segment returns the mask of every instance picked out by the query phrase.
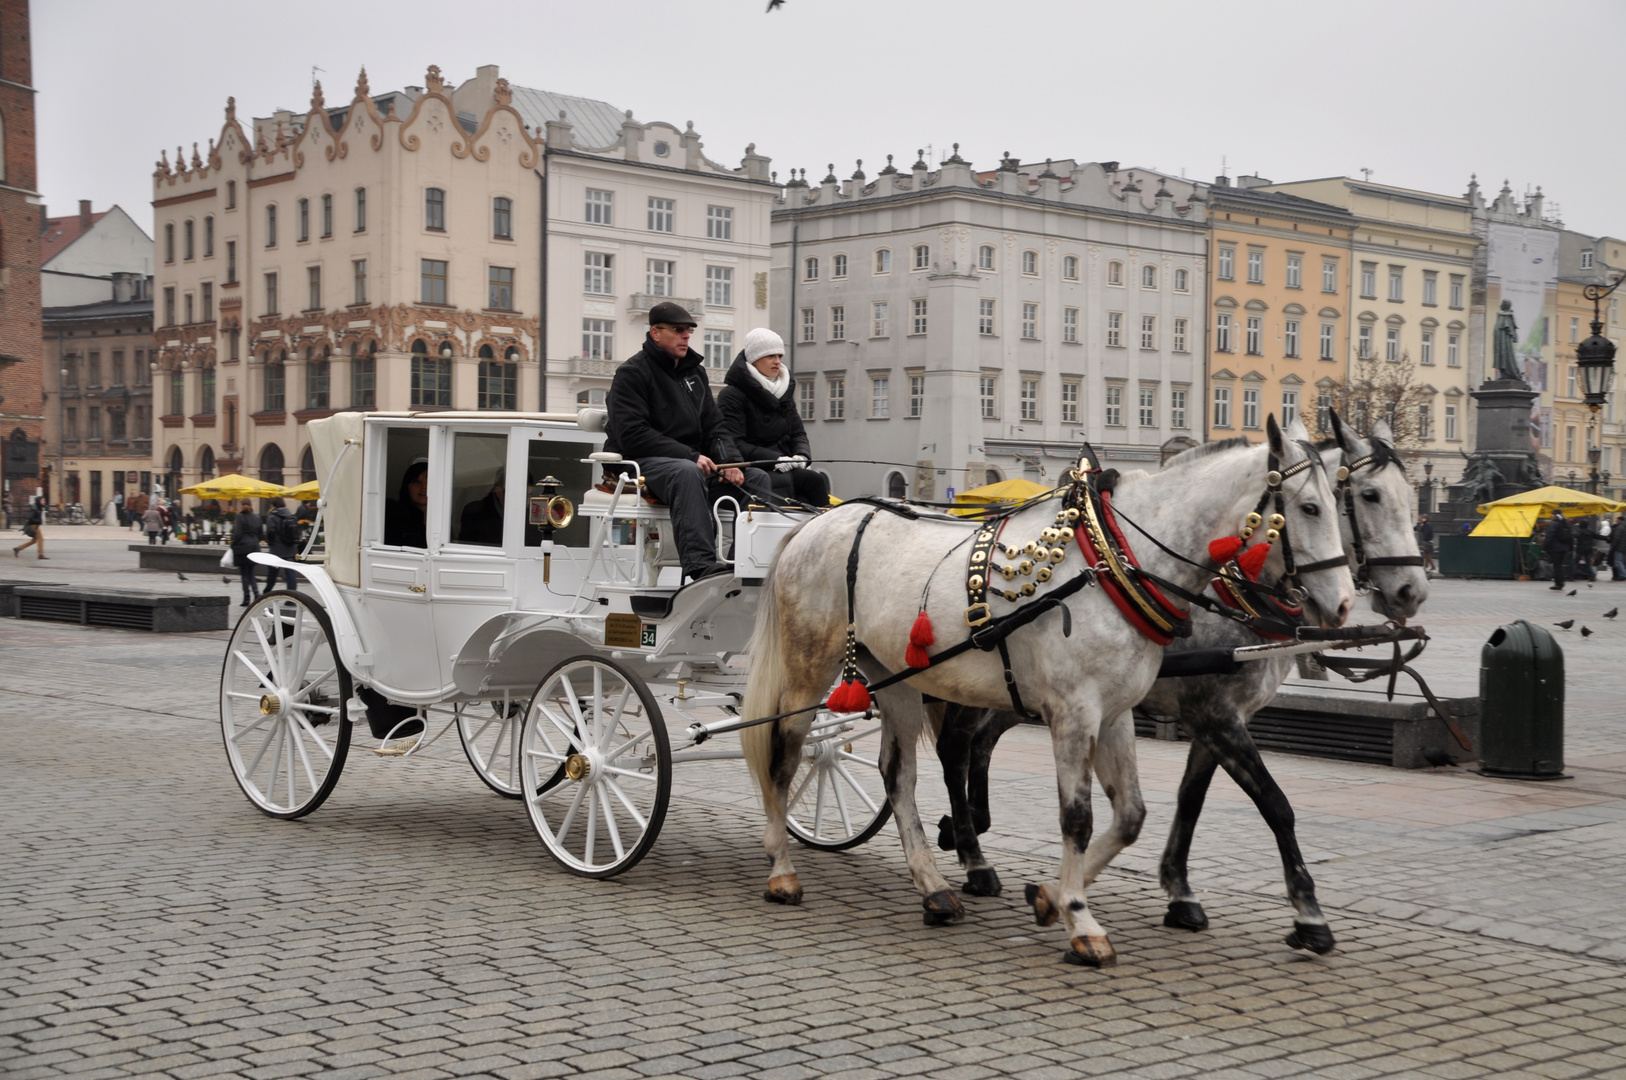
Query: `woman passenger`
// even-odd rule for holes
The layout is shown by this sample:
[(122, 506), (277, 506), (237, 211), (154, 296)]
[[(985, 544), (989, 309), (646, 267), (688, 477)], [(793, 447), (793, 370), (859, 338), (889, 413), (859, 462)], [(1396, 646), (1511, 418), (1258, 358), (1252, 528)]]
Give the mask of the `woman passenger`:
[(783, 364), (784, 344), (778, 333), (759, 327), (746, 334), (744, 346), (726, 375), (724, 389), (718, 394), (722, 439), (732, 442), (744, 459), (764, 469), (775, 469), (770, 478), (775, 492), (821, 508), (828, 505), (829, 487), (826, 477), (808, 468), (811, 447), (794, 399), (789, 370)]
[(402, 478), (397, 500), (386, 503), (383, 541), (385, 545), (426, 549), (427, 495), (427, 460), (420, 458), (409, 465)]

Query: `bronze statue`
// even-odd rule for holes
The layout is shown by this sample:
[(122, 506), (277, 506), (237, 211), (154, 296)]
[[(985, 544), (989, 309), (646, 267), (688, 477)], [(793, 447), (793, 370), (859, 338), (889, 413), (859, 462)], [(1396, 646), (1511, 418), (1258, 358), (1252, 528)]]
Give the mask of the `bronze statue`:
[(1502, 300), (1493, 333), (1493, 378), (1524, 382), (1524, 377), (1517, 354), (1517, 328), (1512, 312), (1511, 300)]
[(1471, 505), (1476, 505), (1494, 500), (1497, 485), (1505, 479), (1495, 463), (1488, 458), (1475, 456), (1470, 458), (1460, 481), (1462, 501)]

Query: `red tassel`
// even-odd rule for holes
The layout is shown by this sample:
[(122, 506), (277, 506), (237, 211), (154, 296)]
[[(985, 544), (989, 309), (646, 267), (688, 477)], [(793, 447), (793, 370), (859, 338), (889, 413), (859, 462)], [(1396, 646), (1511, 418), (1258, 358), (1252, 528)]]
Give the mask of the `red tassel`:
[(1238, 558), (1238, 565), (1250, 579), (1257, 579), (1269, 554), (1271, 545), (1267, 542), (1252, 546)]
[(924, 648), (911, 642), (905, 649), (905, 660), (907, 665), (912, 668), (925, 668), (931, 665), (931, 658)]
[(1218, 565), (1222, 565), (1234, 558), (1244, 545), (1245, 541), (1239, 537), (1231, 536), (1217, 539), (1210, 542), (1208, 549), (1211, 559)]
[(927, 613), (923, 608), (917, 616), (911, 630), (909, 640), (911, 645), (923, 648), (936, 643), (931, 622)]
[(841, 684), (829, 697), (826, 703), (827, 708), (834, 713), (856, 713), (866, 711), (871, 706), (871, 698), (866, 686), (855, 679), (849, 679)]

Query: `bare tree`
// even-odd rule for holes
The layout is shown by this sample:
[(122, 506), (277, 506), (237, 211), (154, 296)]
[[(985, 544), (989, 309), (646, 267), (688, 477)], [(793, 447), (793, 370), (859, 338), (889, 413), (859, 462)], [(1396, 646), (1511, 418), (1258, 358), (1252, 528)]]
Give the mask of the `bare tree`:
[[(1416, 365), (1407, 350), (1394, 362), (1369, 357), (1356, 359), (1348, 379), (1322, 391), (1343, 419), (1366, 436), (1378, 419), (1388, 419), (1397, 450), (1418, 451), (1422, 442), (1422, 406), (1431, 404), (1432, 396), (1417, 380)], [(1322, 436), (1331, 436), (1330, 426), (1323, 409), (1317, 409), (1317, 425)]]

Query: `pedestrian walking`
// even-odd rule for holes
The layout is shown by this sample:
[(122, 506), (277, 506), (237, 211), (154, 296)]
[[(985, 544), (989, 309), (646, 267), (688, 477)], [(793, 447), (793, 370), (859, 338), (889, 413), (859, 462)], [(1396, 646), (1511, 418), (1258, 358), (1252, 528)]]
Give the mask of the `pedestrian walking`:
[(1553, 590), (1562, 590), (1565, 583), (1565, 574), (1573, 546), (1574, 531), (1561, 510), (1555, 510), (1544, 537), (1542, 546), (1549, 559), (1552, 569), (1554, 583), (1549, 587)]
[(176, 528), (178, 508), (172, 500), (164, 499), (160, 507), (162, 518), (162, 528), (160, 532), (160, 543), (166, 545), (171, 533)]
[(113, 503), (117, 518), (119, 527), (126, 527), (128, 523), (126, 516), (124, 495), (122, 491), (116, 491), (113, 496)]
[(14, 557), (20, 557), (20, 551), (35, 545), (37, 559), (42, 560), (47, 558), (43, 553), (43, 527), (44, 517), (42, 500), (35, 498), (30, 501), (30, 509), (23, 528), (24, 535), (30, 538), (26, 542), (13, 548)]
[(254, 512), (252, 500), (244, 499), (233, 524), (230, 547), (234, 562), (239, 572), (243, 593), (242, 607), (248, 607), (259, 595), (253, 564), (248, 556), (260, 550), (264, 529), (261, 518)]
[[(276, 497), (269, 500), (272, 508), (265, 520), (266, 539), (270, 554), (291, 561), (297, 553), (300, 529), (297, 521), (287, 509), (284, 498)], [(297, 591), (298, 574), (291, 570), (274, 566), (267, 566), (263, 592), (270, 592), (274, 588), (280, 570), (288, 590)]]
[(150, 503), (142, 515), (143, 530), (147, 538), (148, 546), (157, 546), (159, 534), (164, 528), (163, 513), (156, 503)]
[(1421, 514), (1414, 530), (1419, 543), (1420, 550), (1425, 561), (1424, 566), (1425, 574), (1436, 572), (1437, 568), (1435, 557), (1435, 532), (1427, 514)]
[(1616, 518), (1611, 531), (1609, 551), (1609, 562), (1612, 573), (1611, 579), (1615, 581), (1626, 581), (1626, 514)]

